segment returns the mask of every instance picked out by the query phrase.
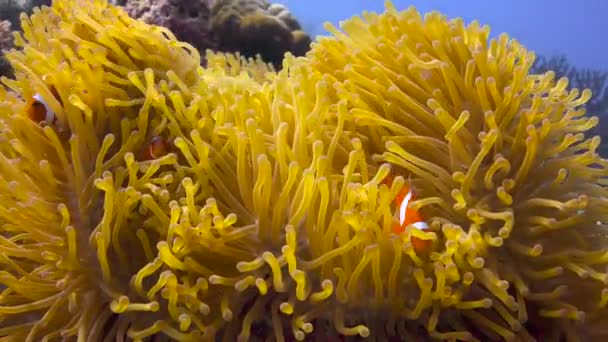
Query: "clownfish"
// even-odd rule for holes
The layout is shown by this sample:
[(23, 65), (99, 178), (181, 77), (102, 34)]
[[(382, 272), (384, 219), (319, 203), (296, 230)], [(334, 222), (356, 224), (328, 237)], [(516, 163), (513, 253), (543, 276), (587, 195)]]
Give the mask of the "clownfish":
[[(36, 123), (44, 121), (48, 124), (54, 124), (56, 119), (55, 113), (52, 109), (40, 94), (36, 93), (26, 104), (26, 113), (29, 118)], [(51, 86), (50, 91), (61, 104), (62, 102), (59, 95), (55, 87)]]
[(150, 140), (143, 152), (143, 156), (144, 160), (149, 160), (156, 159), (165, 155), (169, 152), (169, 148), (167, 143), (165, 139), (159, 136), (153, 136)]
[(55, 114), (54, 112), (42, 97), (40, 94), (35, 94), (28, 102), (26, 106), (26, 112), (29, 118), (33, 121), (37, 123), (44, 121), (49, 124), (53, 123), (55, 119)]
[[(409, 207), (410, 203), (416, 199), (415, 191), (411, 185), (411, 181), (407, 182), (395, 197), (394, 201), (396, 208), (397, 217), (399, 222), (393, 225), (393, 233), (398, 234), (403, 233), (408, 226), (414, 227), (421, 230), (425, 230), (429, 228), (428, 223), (424, 221), (419, 212)], [(431, 240), (424, 240), (414, 236), (411, 236), (411, 242), (413, 247), (416, 252), (423, 252), (429, 249), (431, 245)], [(392, 184), (392, 177), (389, 176), (386, 181), (389, 186)]]

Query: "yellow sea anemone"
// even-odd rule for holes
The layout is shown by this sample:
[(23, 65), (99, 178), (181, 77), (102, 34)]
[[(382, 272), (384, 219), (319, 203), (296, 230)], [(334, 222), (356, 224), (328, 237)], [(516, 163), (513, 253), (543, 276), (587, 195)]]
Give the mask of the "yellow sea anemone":
[[(605, 321), (608, 290), (606, 228), (604, 224), (607, 212), (606, 172), (607, 161), (597, 155), (600, 138), (583, 135), (597, 124), (598, 118), (586, 116), (581, 106), (592, 96), (589, 90), (567, 90), (568, 79), (555, 80), (552, 72), (539, 76), (527, 75), (535, 56), (505, 34), (489, 41), (489, 28), (474, 22), (466, 27), (461, 19), (449, 20), (439, 13), (430, 13), (423, 17), (413, 8), (399, 13), (389, 4), (383, 15), (368, 13), (343, 23), (343, 32), (328, 26), (333, 36), (319, 40), (309, 58), (312, 67), (327, 77), (336, 90), (350, 105), (345, 127), (361, 136), (374, 161), (391, 163), (402, 174), (411, 175), (421, 198), (416, 204), (430, 219), (437, 235), (435, 251), (422, 269), (433, 288), (424, 307), (414, 318), (427, 320), (429, 331), (454, 329), (444, 325), (450, 321), (475, 325), (479, 338), (500, 337), (508, 340), (528, 338), (531, 331), (542, 340), (554, 338), (564, 333), (570, 338), (597, 333), (573, 329), (578, 322)], [(454, 304), (465, 321), (449, 319)], [(446, 278), (446, 269), (459, 270)], [(420, 314), (430, 309), (430, 318)], [(543, 337), (535, 332), (545, 329)]]
[[(606, 322), (606, 240), (598, 221), (607, 222), (604, 183), (606, 162), (594, 153), (599, 138), (588, 139), (582, 134), (597, 122), (578, 109), (590, 95), (566, 91), (566, 81), (553, 82), (551, 74), (535, 77), (526, 75), (533, 56), (506, 36), (488, 42), (488, 29), (432, 14), (422, 19), (414, 9), (398, 13), (389, 3), (385, 14), (370, 14), (344, 22), (344, 34), (332, 28), (334, 36), (320, 40), (306, 58), (287, 57), (279, 74), (260, 62), (210, 54), (208, 69), (198, 67), (198, 53), (163, 29), (137, 22), (104, 1), (59, 0), (23, 19), (24, 39), (16, 40), (21, 49), (6, 54), (17, 72), (15, 80), (3, 79), (0, 95), (0, 271), (0, 337), (9, 340), (142, 340), (151, 336), (183, 341), (271, 339), (328, 341), (339, 335), (404, 340), (429, 337), (442, 340), (539, 339), (577, 338), (576, 322), (587, 316), (586, 330), (593, 338), (603, 332), (594, 328)], [(428, 231), (407, 228), (403, 234), (393, 234), (395, 199), (409, 177), (419, 194), (414, 204), (431, 224)], [(47, 112), (43, 120), (32, 120), (32, 102)], [(430, 250), (417, 251), (411, 238), (431, 241)], [(540, 338), (533, 328), (544, 325), (545, 335)]]

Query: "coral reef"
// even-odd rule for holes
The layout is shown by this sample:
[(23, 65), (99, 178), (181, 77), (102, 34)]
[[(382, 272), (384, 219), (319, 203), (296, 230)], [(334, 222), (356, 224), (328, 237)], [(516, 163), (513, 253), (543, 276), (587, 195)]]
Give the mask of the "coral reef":
[[(262, 61), (209, 52), (207, 68), (200, 67), (198, 50), (178, 40), (169, 30), (138, 21), (102, 0), (55, 0), (52, 9), (45, 8), (22, 20), (23, 32), (7, 56), (15, 70), (15, 79), (3, 78), (0, 93), (0, 274), (0, 338), (22, 341), (64, 339), (95, 340), (142, 340), (148, 337), (186, 341), (215, 340), (331, 340), (360, 337), (382, 340), (600, 340), (606, 337), (608, 290), (606, 226), (596, 224), (608, 220), (607, 162), (596, 154), (599, 138), (585, 135), (599, 120), (580, 109), (590, 98), (589, 91), (568, 91), (565, 79), (555, 80), (553, 73), (528, 74), (535, 55), (505, 35), (490, 40), (488, 27), (431, 13), (423, 17), (413, 8), (399, 12), (387, 1), (384, 14), (367, 13), (344, 22), (341, 31), (328, 25), (332, 36), (318, 40), (306, 57), (287, 56), (279, 73)], [(412, 205), (428, 223), (429, 230), (407, 229), (394, 234), (395, 202), (407, 179), (418, 194)], [(427, 241), (423, 251), (414, 247), (413, 239)]]
[(2, 20), (4, 21), (0, 21), (0, 51), (8, 50), (9, 49), (13, 47), (13, 36), (11, 28), (11, 23), (7, 20)]
[(302, 56), (309, 50), (311, 39), (302, 29), (299, 23), (291, 14), (286, 7), (280, 4), (271, 4), (265, 0), (215, 0), (211, 8), (212, 20), (212, 29), (217, 43), (218, 50), (226, 52), (238, 52), (247, 57), (255, 57), (256, 54), (260, 54), (263, 60), (273, 64), (277, 68), (281, 68), (284, 52), (290, 52), (296, 56)]
[(25, 5), (27, 4), (23, 1), (11, 0), (0, 0), (0, 20), (8, 20), (13, 27), (18, 27), (20, 24), (19, 17), (20, 13), (26, 11)]
[(128, 14), (133, 18), (140, 19), (149, 24), (162, 26), (171, 30), (180, 41), (188, 42), (202, 52), (208, 49), (215, 49), (215, 44), (212, 38), (211, 31), (210, 8), (207, 0), (195, 0), (191, 1), (173, 0), (130, 0), (125, 2), (125, 8)]
[(302, 56), (310, 49), (311, 39), (302, 29), (299, 23), (286, 7), (280, 4), (271, 4), (264, 0), (197, 0), (189, 2), (174, 0), (129, 0), (124, 2), (125, 9), (131, 17), (142, 20), (147, 23), (162, 26), (171, 30), (179, 40), (186, 42), (194, 46), (201, 52), (208, 49), (234, 53), (238, 52), (245, 57), (254, 58), (259, 55), (267, 62), (272, 63), (276, 69), (280, 69), (285, 52), (290, 52), (296, 56)]
[(7, 50), (13, 47), (12, 42), (12, 27), (19, 27), (19, 14), (24, 10), (22, 2), (11, 0), (0, 0), (0, 76), (12, 76), (12, 68), (4, 56), (4, 50)]
[(0, 76), (10, 76), (12, 72), (12, 68), (4, 56), (4, 51), (5, 51), (13, 47), (13, 36), (11, 28), (11, 22), (7, 20), (0, 20)]
[(50, 6), (53, 0), (0, 0), (0, 20), (8, 20), (13, 27), (19, 27), (20, 23), (20, 19), (19, 17), (22, 12), (30, 13), (34, 7)]
[(12, 76), (12, 69), (4, 56), (3, 51), (7, 50), (13, 47), (12, 42), (12, 34), (11, 27), (20, 27), (20, 22), (19, 17), (22, 12), (30, 13), (34, 7), (38, 7), (51, 4), (51, 0), (0, 0), (0, 76)]

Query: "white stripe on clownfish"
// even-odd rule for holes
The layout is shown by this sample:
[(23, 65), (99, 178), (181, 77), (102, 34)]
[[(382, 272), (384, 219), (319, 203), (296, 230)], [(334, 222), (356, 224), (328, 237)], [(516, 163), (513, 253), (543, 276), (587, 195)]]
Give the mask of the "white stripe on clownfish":
[[(399, 217), (400, 225), (401, 227), (405, 223), (407, 216), (409, 203), (413, 195), (411, 185), (408, 187), (408, 191), (406, 195), (402, 201), (400, 205)], [(429, 227), (427, 223), (423, 221), (417, 221), (419, 222), (415, 222), (411, 225), (420, 230), (428, 229)]]
[(46, 112), (45, 115), (45, 121), (49, 124), (53, 123), (55, 119), (55, 114), (51, 107), (48, 104), (43, 98), (40, 94), (36, 93), (33, 97), (33, 98), (44, 106)]

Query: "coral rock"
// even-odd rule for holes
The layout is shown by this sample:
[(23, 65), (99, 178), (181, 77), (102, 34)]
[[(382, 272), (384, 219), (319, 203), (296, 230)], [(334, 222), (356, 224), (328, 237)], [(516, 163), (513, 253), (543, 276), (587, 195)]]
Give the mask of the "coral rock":
[(218, 50), (232, 52), (238, 51), (246, 57), (254, 57), (257, 53), (266, 61), (272, 63), (276, 68), (280, 67), (285, 53), (290, 52), (297, 56), (304, 55), (309, 49), (311, 41), (310, 37), (302, 30), (300, 25), (286, 7), (280, 4), (271, 4), (264, 0), (217, 0), (212, 7), (212, 30), (215, 38), (218, 43)]
[(12, 48), (13, 44), (13, 38), (11, 28), (11, 23), (7, 20), (3, 20), (5, 21), (0, 21), (0, 76), (5, 75), (9, 75), (11, 72), (11, 68), (4, 56), (3, 51)]
[(13, 39), (11, 27), (11, 23), (7, 20), (3, 20), (5, 21), (0, 21), (0, 51), (7, 50), (13, 47)]
[(126, 2), (125, 8), (128, 14), (133, 18), (142, 20), (146, 23), (165, 27), (171, 30), (179, 40), (187, 42), (195, 47), (200, 51), (203, 51), (214, 47), (210, 33), (210, 13), (209, 2), (205, 0), (182, 1), (178, 0), (130, 0)]

